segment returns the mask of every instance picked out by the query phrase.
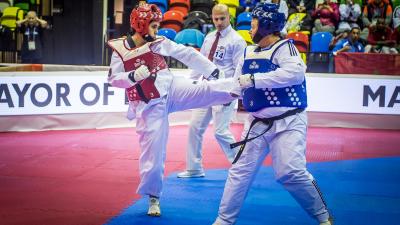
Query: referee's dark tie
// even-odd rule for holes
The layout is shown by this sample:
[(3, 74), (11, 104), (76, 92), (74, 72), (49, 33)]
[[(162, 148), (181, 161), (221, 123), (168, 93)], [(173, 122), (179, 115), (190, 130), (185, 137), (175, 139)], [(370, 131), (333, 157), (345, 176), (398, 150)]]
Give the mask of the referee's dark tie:
[(208, 58), (211, 61), (213, 61), (214, 56), (218, 43), (220, 37), (220, 33), (219, 30), (216, 34), (216, 37), (214, 42), (211, 48), (209, 53)]

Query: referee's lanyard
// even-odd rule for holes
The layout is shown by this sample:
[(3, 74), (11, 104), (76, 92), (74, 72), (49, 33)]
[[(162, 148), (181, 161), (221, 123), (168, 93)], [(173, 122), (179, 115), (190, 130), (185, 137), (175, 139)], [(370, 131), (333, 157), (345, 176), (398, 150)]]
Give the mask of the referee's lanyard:
[(32, 28), (28, 27), (27, 28), (25, 34), (27, 36), (28, 44), (28, 49), (29, 51), (33, 51), (36, 50), (35, 40), (36, 36), (37, 34), (38, 36), (37, 27), (33, 27), (33, 32), (29, 32), (31, 31), (30, 29)]

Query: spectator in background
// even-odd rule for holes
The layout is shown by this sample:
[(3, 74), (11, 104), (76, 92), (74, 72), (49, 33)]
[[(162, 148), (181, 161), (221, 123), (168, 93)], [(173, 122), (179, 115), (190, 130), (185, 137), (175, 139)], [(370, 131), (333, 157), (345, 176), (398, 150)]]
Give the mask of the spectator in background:
[(43, 48), (42, 37), (43, 29), (47, 28), (48, 24), (45, 20), (39, 19), (35, 11), (29, 11), (26, 16), (25, 19), (17, 21), (16, 23), (19, 30), (23, 35), (23, 40), (21, 50), (21, 57), (22, 63), (40, 63), (43, 56)]
[(289, 8), (288, 11), (289, 15), (293, 14), (294, 13), (306, 13), (311, 15), (314, 9), (315, 4), (315, 0), (287, 0), (288, 8)]
[(394, 11), (393, 14), (393, 28), (394, 30), (393, 37), (392, 39), (396, 41), (395, 47), (398, 52), (400, 52), (400, 6), (397, 6)]
[(395, 41), (395, 45), (394, 48), (398, 51), (396, 52), (400, 52), (400, 26), (399, 26), (394, 30), (393, 34), (392, 39), (393, 40)]
[(342, 39), (338, 41), (333, 50), (332, 51), (334, 56), (335, 54), (342, 52), (364, 52), (364, 46), (359, 41), (359, 39), (361, 31), (359, 27), (358, 26), (354, 26), (349, 33), (348, 37)]
[(357, 22), (361, 15), (361, 9), (359, 4), (353, 2), (353, 0), (346, 0), (346, 4), (340, 4), (339, 9), (340, 17), (340, 21), (336, 33), (339, 34), (345, 31), (350, 31), (352, 26), (353, 27), (358, 26)]
[(322, 4), (318, 5), (316, 10), (313, 12), (312, 16), (315, 20), (314, 24), (314, 28), (312, 29), (313, 33), (320, 32), (329, 32), (333, 34), (339, 21), (339, 13), (338, 6), (336, 3), (332, 2), (329, 0), (325, 0)]
[[(315, 0), (287, 0), (288, 8), (288, 12), (289, 16), (295, 13), (305, 13), (305, 17), (301, 20), (300, 26), (298, 31), (309, 31), (311, 32), (312, 27), (313, 27), (311, 15), (314, 9), (315, 5)], [(288, 23), (290, 22), (289, 20)]]
[(350, 31), (345, 31), (343, 32), (342, 32), (338, 34), (334, 37), (332, 39), (330, 43), (329, 44), (329, 50), (333, 50), (333, 49), (339, 41), (348, 37)]
[(377, 21), (376, 25), (369, 28), (369, 33), (367, 41), (368, 41), (368, 44), (365, 48), (365, 52), (368, 53), (370, 52), (375, 53), (393, 54), (397, 54), (398, 52), (395, 47), (396, 43), (396, 42), (393, 38), (394, 36), (393, 31), (390, 27), (386, 25), (384, 19), (380, 17)]
[[(315, 7), (314, 5), (315, 9), (319, 7), (318, 6), (324, 2), (326, 0), (315, 0)], [(331, 0), (330, 2), (338, 4), (338, 0)]]
[(369, 31), (376, 23), (379, 18), (380, 18), (384, 19), (384, 23), (389, 26), (391, 21), (392, 13), (392, 8), (389, 3), (388, 0), (369, 0), (367, 5), (364, 7), (363, 12), (362, 20), (364, 27), (360, 36), (362, 39), (367, 40)]
[(395, 29), (399, 28), (400, 24), (400, 5), (396, 7), (393, 12), (393, 28)]

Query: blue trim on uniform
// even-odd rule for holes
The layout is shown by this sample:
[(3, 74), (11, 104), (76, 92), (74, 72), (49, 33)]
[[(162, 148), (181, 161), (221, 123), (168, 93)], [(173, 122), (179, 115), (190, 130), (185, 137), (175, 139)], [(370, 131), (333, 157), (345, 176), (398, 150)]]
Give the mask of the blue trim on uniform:
[(274, 51), (271, 55), (270, 59), (271, 61), (272, 62), (275, 55), (276, 51), (286, 43), (290, 41), (288, 40), (286, 40), (280, 44)]
[(297, 56), (298, 55), (296, 50), (295, 47), (292, 42), (290, 42), (288, 43), (291, 54), (291, 56)]

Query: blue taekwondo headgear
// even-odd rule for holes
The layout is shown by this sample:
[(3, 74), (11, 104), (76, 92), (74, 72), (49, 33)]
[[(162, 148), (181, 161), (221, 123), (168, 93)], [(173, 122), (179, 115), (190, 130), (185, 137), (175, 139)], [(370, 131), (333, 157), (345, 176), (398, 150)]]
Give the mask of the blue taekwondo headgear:
[(285, 15), (286, 14), (278, 12), (279, 5), (271, 3), (258, 3), (252, 12), (252, 17), (258, 19), (258, 29), (253, 39), (254, 42), (257, 43), (264, 37), (268, 35), (272, 34), (276, 32), (280, 32), (284, 28), (286, 20)]

